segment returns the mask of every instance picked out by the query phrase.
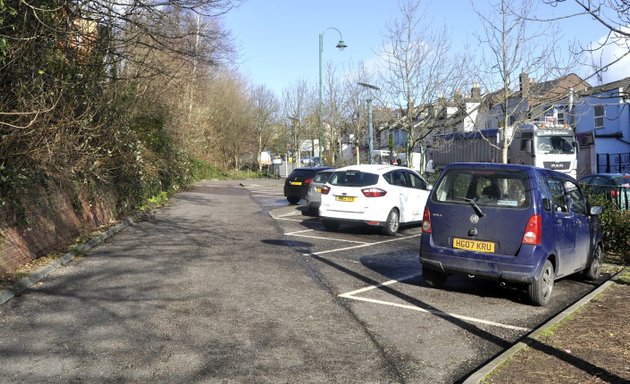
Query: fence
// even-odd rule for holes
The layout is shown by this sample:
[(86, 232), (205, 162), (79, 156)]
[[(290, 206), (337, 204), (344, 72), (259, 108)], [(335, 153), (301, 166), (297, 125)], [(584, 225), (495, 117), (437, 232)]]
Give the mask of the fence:
[(605, 154), (597, 154), (597, 167), (598, 173), (630, 173), (630, 153), (622, 153), (612, 154), (609, 153)]

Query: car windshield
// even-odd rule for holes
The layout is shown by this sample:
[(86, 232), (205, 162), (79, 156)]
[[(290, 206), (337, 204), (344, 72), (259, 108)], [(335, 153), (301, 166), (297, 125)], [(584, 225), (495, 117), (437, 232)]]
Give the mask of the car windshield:
[(379, 175), (355, 170), (349, 170), (345, 171), (338, 171), (333, 174), (329, 181), (330, 185), (345, 186), (351, 186), (362, 187), (376, 184), (378, 181)]
[(569, 136), (537, 136), (538, 142), (537, 147), (539, 152), (545, 154), (572, 154), (575, 152), (574, 141), (573, 137)]
[(435, 188), (433, 196), (433, 201), (467, 204), (475, 203), (479, 206), (498, 206), (510, 208), (520, 208), (529, 206), (530, 197), (527, 173), (517, 171), (464, 169), (453, 168), (447, 171)]

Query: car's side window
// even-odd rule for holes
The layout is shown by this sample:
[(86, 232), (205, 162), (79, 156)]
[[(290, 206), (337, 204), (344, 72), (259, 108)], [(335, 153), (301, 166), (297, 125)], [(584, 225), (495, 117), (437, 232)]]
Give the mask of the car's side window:
[(383, 173), (383, 177), (391, 186), (393, 183), (392, 176), (393, 172), (389, 172), (384, 174)]
[(564, 184), (565, 192), (566, 190), (567, 200), (570, 202), (569, 207), (572, 212), (587, 215), (587, 207), (585, 199), (583, 195), (577, 185), (567, 180)]
[(411, 172), (407, 172), (407, 173), (411, 187), (417, 189), (422, 189), (426, 190), (427, 188), (426, 182), (417, 175)]
[(407, 183), (405, 175), (405, 172), (401, 171), (395, 171), (393, 172), (392, 173), (393, 185), (405, 187), (407, 187)]
[(568, 212), (568, 205), (565, 198), (565, 195), (562, 181), (552, 178), (547, 179), (547, 183), (551, 192), (552, 196), (552, 201), (556, 211), (561, 212)]

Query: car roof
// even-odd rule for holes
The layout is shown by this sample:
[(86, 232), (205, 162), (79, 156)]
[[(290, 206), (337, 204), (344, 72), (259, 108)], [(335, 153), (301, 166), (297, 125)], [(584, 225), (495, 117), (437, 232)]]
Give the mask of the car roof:
[(582, 177), (581, 179), (589, 177), (597, 176), (614, 177), (630, 177), (630, 174), (628, 173), (594, 173), (596, 174), (592, 174)]
[(360, 164), (358, 165), (351, 165), (336, 169), (339, 171), (344, 171), (353, 170), (357, 171), (373, 173), (382, 174), (395, 169), (401, 169), (412, 170), (406, 167), (396, 165), (380, 164)]
[(565, 173), (548, 169), (537, 167), (531, 165), (517, 164), (492, 163), (470, 162), (461, 162), (457, 163), (452, 163), (446, 166), (444, 170), (451, 168), (455, 168), (488, 169), (499, 169), (515, 171), (536, 172), (540, 172), (554, 175), (560, 178), (574, 180), (571, 176)]
[(334, 169), (334, 167), (326, 166), (310, 166), (308, 167), (298, 167), (293, 170), (294, 171), (304, 170), (315, 171), (319, 171), (331, 169)]

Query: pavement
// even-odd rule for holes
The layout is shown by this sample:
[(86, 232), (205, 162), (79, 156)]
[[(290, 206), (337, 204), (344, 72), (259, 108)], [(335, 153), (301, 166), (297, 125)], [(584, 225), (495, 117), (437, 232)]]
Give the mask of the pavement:
[[(540, 326), (529, 334), (524, 336), (521, 340), (508, 349), (479, 368), (463, 381), (464, 384), (474, 384), (481, 383), (497, 368), (510, 360), (518, 353), (532, 344), (539, 341), (543, 335), (548, 334), (549, 330), (555, 327), (570, 316), (575, 318), (580, 316), (580, 309), (597, 297), (615, 283), (614, 278), (625, 270), (622, 267), (618, 272), (611, 276), (612, 277), (594, 290)], [(630, 312), (630, 300), (626, 301), (626, 308), (617, 308), (618, 311)], [(599, 323), (596, 327), (608, 329), (606, 324)], [(609, 266), (605, 264), (603, 268), (612, 269), (618, 268), (616, 266)]]
[[(571, 315), (576, 313), (579, 317), (579, 309), (610, 287), (614, 282), (612, 278), (572, 305), (564, 310), (529, 334), (524, 336), (520, 341), (475, 371), (462, 382), (466, 384), (480, 383), (495, 369), (507, 361), (520, 351), (536, 340), (548, 330)], [(46, 277), (55, 270), (70, 262), (78, 255), (85, 253), (122, 230), (138, 221), (138, 217), (130, 217), (111, 227), (101, 234), (60, 257), (49, 264), (31, 273), (27, 276), (17, 281), (12, 287), (0, 291), (0, 306)], [(618, 308), (623, 311), (630, 311), (630, 300), (627, 300), (628, 308)], [(599, 324), (598, 327), (605, 327), (605, 324)]]

